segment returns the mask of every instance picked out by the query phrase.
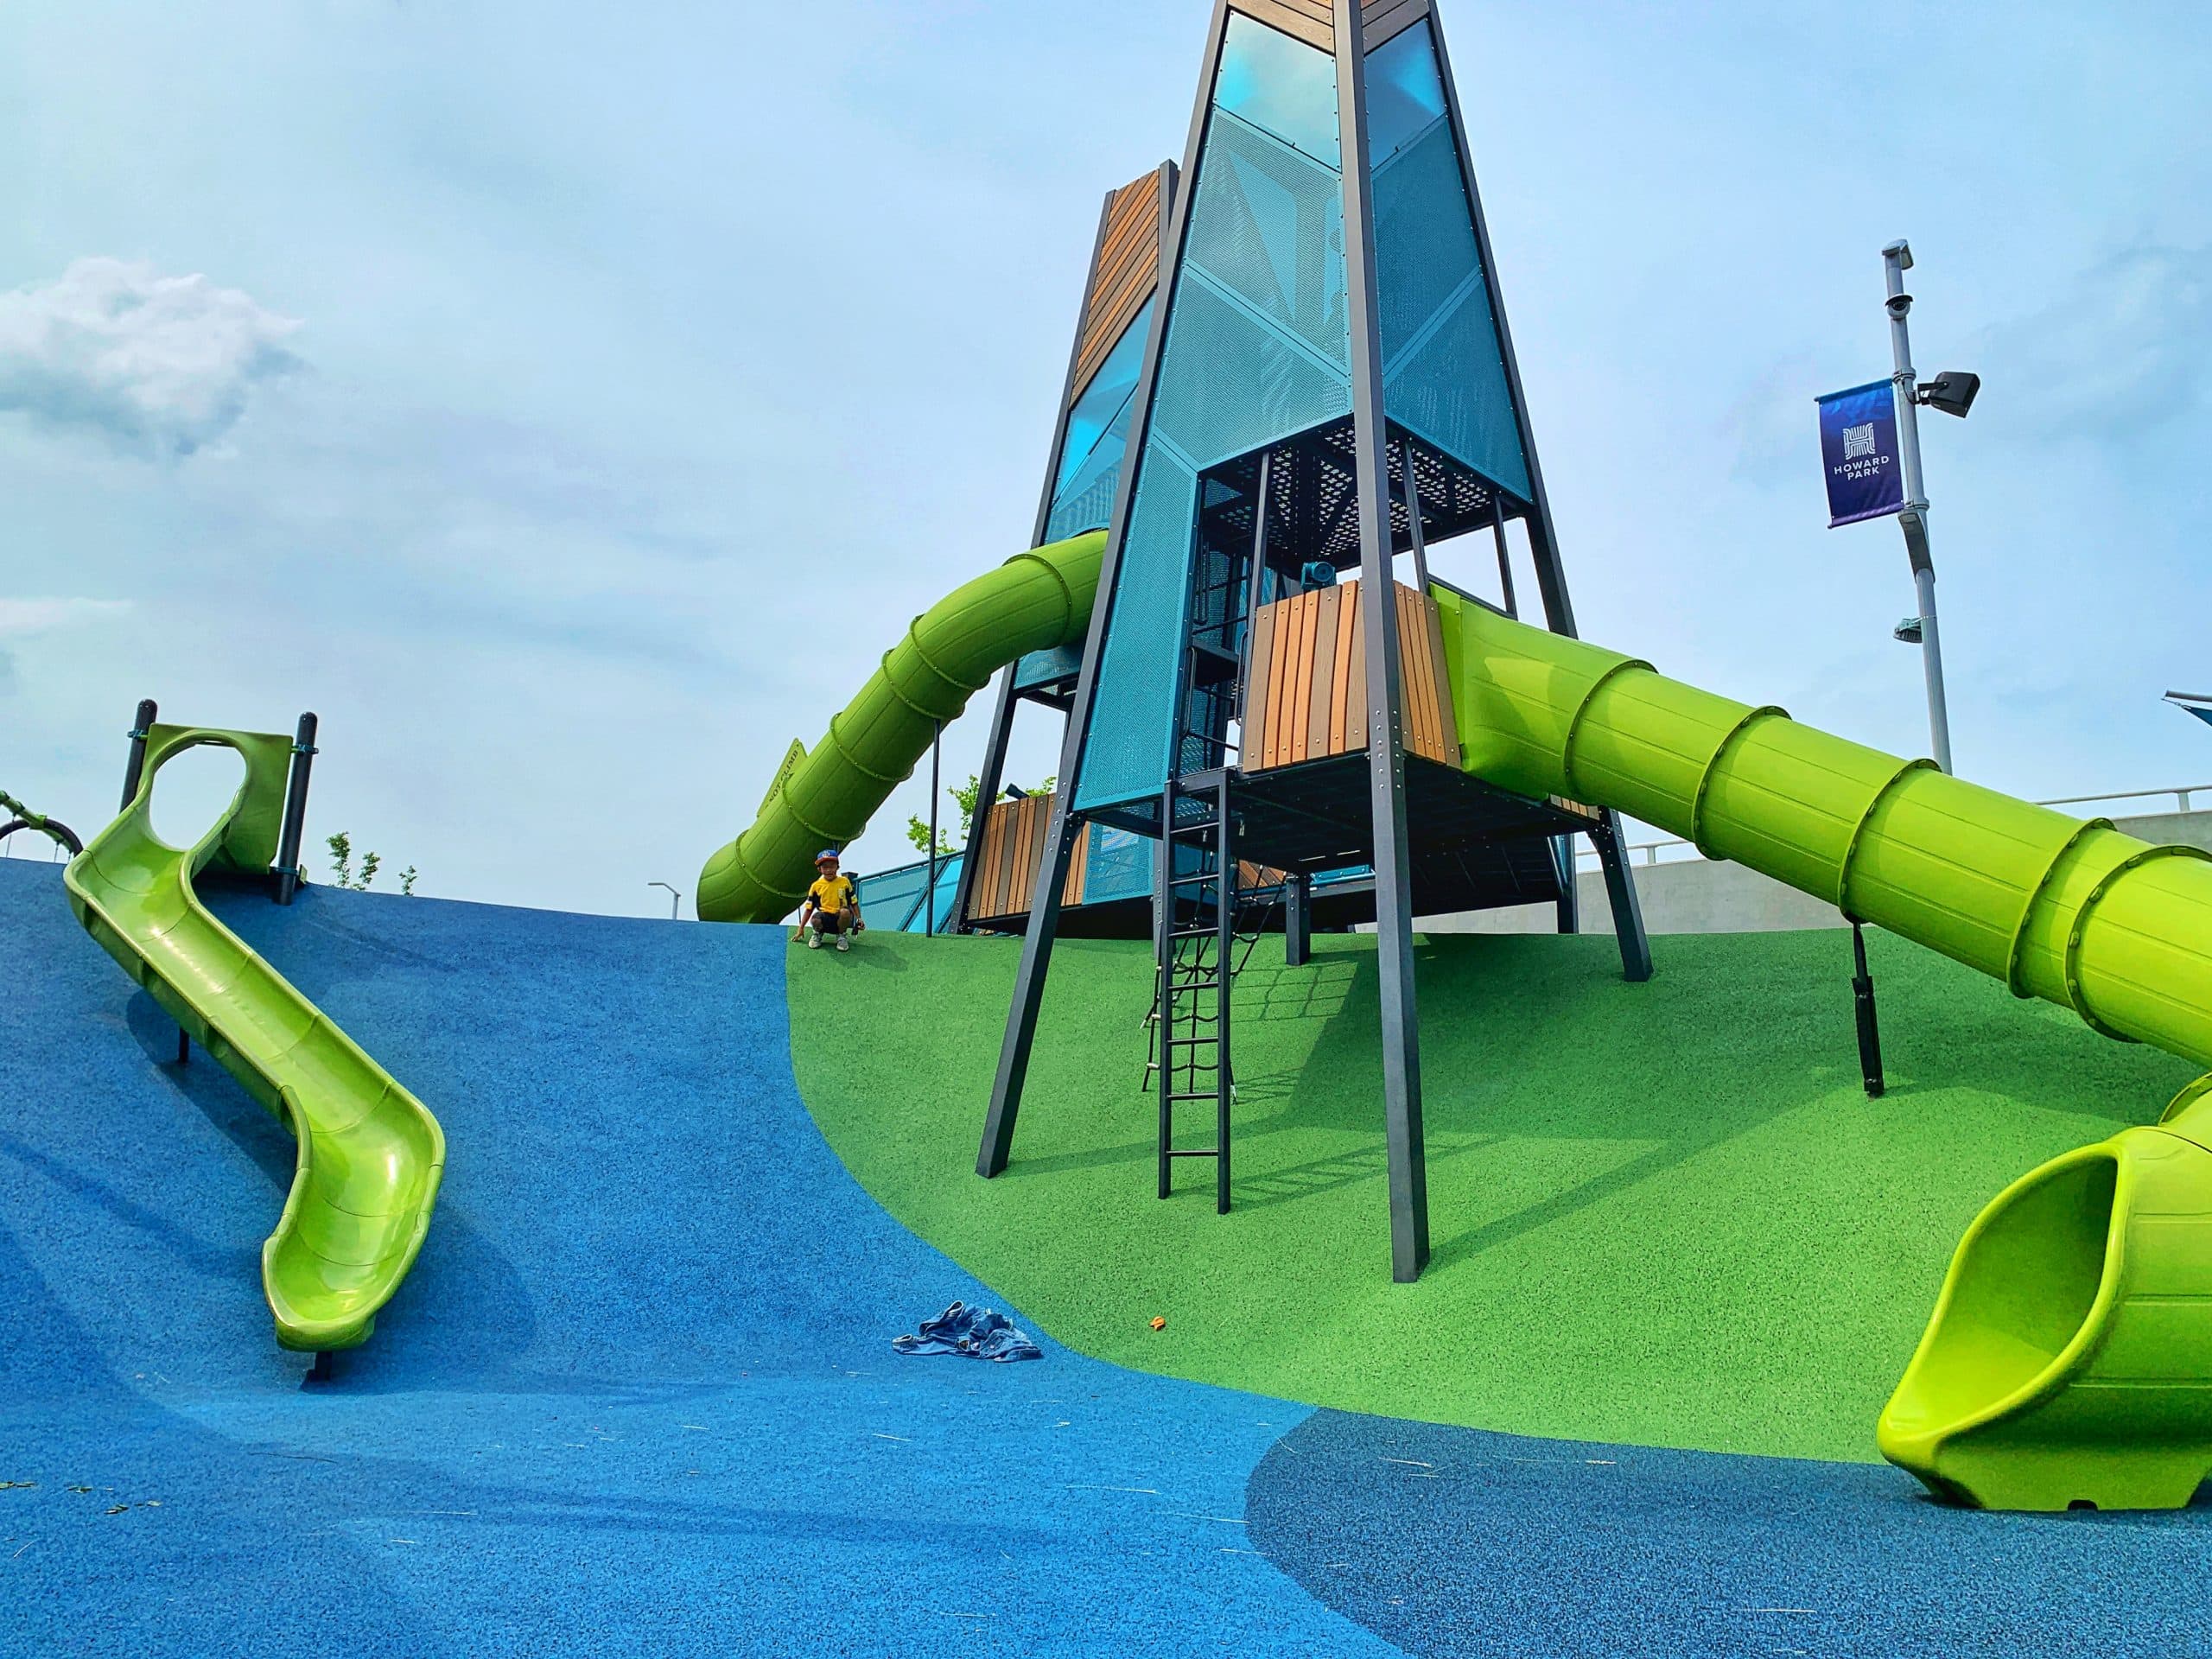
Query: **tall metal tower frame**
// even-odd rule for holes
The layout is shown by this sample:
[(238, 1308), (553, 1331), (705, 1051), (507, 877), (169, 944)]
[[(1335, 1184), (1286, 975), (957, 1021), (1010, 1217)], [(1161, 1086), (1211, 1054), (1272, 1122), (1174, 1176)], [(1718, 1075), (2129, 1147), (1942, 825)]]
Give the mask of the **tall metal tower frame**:
[[(1427, 22), (1528, 484), (1512, 514), (1522, 518), (1547, 626), (1571, 637), (1576, 627), (1448, 58), (1428, 0), (1216, 0), (1182, 168), (1165, 165), (1158, 176), (1163, 213), (1156, 287), (1095, 605), (1079, 669), (1065, 696), (1067, 727), (1009, 1014), (976, 1165), (980, 1175), (996, 1176), (1007, 1164), (1062, 908), (1063, 883), (1085, 819), (1109, 816), (1078, 808), (1077, 784), (1096, 715), (1102, 657), (1109, 634), (1169, 329), (1229, 29), (1240, 16), (1333, 56), (1341, 170), (1344, 301), (1350, 352), (1349, 470), (1357, 488), (1357, 563), (1376, 596), (1391, 594), (1396, 557), (1408, 552), (1427, 591), (1424, 525), (1444, 455), (1393, 429), (1386, 411), (1368, 118), (1370, 53)], [(1382, 1034), (1382, 1084), (1393, 1277), (1414, 1281), (1430, 1255), (1417, 1007), (1412, 938), (1414, 835), (1409, 816), (1400, 606), (1388, 601), (1357, 605), (1364, 659), (1365, 765)], [(1650, 959), (1616, 819), (1577, 808), (1581, 816), (1546, 818), (1560, 834), (1586, 833), (1599, 854), (1626, 978), (1648, 978)], [(997, 791), (1017, 690), (1012, 669), (1003, 678), (987, 752), (976, 825)], [(1179, 748), (1149, 829), (1160, 839), (1161, 898), (1173, 899)], [(1250, 591), (1256, 607), (1268, 556), (1268, 458), (1260, 460)], [(1079, 329), (1036, 531), (1043, 540), (1083, 345)], [(1505, 491), (1477, 479), (1476, 499), (1486, 483), (1509, 606)], [(1226, 759), (1198, 780), (1228, 802), (1243, 773)], [(1230, 864), (1232, 810), (1225, 804), (1210, 842), (1218, 863)], [(1573, 928), (1573, 859), (1567, 856), (1560, 906), (1562, 931)], [(1219, 1040), (1224, 1137), (1229, 1085), (1225, 1027)], [(976, 856), (971, 842), (957, 915), (963, 918)], [(1166, 1095), (1163, 1091), (1162, 1195), (1166, 1194)], [(1225, 1137), (1220, 1145), (1223, 1208), (1228, 1198)], [(1569, 804), (1515, 803), (1537, 816)], [(1134, 808), (1116, 808), (1115, 822), (1131, 823)], [(1465, 484), (1444, 474), (1446, 494)]]

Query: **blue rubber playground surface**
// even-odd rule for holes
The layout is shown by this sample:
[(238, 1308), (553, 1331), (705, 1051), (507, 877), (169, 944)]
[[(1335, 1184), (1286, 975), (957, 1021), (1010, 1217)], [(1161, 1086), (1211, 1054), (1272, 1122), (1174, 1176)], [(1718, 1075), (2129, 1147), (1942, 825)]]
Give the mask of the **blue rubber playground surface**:
[(825, 1147), (792, 1084), (780, 929), (683, 926), (307, 889), (289, 910), (249, 893), (218, 898), (224, 918), (440, 1115), (451, 1158), (429, 1243), (374, 1337), (318, 1385), (272, 1341), (257, 1262), (293, 1169), (289, 1137), (203, 1054), (176, 1065), (175, 1029), (70, 918), (56, 867), (0, 860), (0, 1653), (197, 1656), (302, 1650), (372, 1654), (2212, 1654), (2212, 1515), (1997, 1517), (1942, 1510), (1895, 1471), (1536, 1441), (1332, 1413), (1124, 1370), (1076, 1355), (1008, 1308), (1046, 1348), (1042, 1362), (1002, 1366), (893, 1357), (888, 1340), (954, 1299), (1007, 1305), (880, 1210)]

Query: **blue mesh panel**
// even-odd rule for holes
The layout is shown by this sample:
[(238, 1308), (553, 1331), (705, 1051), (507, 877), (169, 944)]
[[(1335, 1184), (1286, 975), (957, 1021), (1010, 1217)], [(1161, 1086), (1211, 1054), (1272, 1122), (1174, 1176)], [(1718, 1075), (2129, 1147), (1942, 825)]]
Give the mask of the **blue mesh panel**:
[(1053, 649), (1029, 653), (1018, 660), (1015, 671), (1016, 689), (1025, 689), (1074, 675), (1079, 671), (1082, 652), (1081, 645), (1071, 645)]
[(1439, 123), (1375, 171), (1379, 324), (1385, 369), (1385, 406), (1389, 416), (1523, 499), (1531, 492), (1450, 124)]
[(1154, 429), (1203, 467), (1341, 416), (1351, 408), (1347, 373), (1303, 349), (1192, 271), (1179, 289), (1168, 348), (1173, 373), (1164, 377), (1154, 409)]
[(1403, 31), (1369, 54), (1367, 64), (1367, 119), (1370, 165), (1375, 169), (1446, 112), (1446, 103), (1431, 41), (1429, 22), (1423, 21)]
[(1103, 464), (1112, 466), (1126, 441), (1127, 413), (1137, 384), (1154, 303), (1148, 299), (1125, 329), (1083, 391), (1070, 412), (1066, 436), (1054, 489), (1056, 499), (1065, 494), (1078, 474), (1098, 470), (1095, 463), (1100, 446), (1118, 433), (1122, 441), (1110, 443), (1113, 453)]
[(1215, 121), (1186, 247), (1186, 260), (1341, 366), (1350, 362), (1344, 288), (1341, 175), (1231, 118)]
[(1479, 266), (1477, 245), (1466, 204), (1454, 143), (1448, 124), (1434, 127), (1427, 137), (1375, 172), (1374, 188), (1380, 340), (1386, 368)]
[(1086, 904), (1151, 895), (1153, 888), (1154, 845), (1148, 839), (1125, 830), (1095, 823), (1090, 827), (1083, 899)]
[(1436, 332), (1410, 352), (1405, 363), (1385, 378), (1385, 404), (1389, 416), (1524, 499), (1532, 493), (1486, 291), (1480, 281), (1472, 281)]
[(1213, 95), (1214, 105), (1271, 133), (1332, 168), (1341, 168), (1335, 61), (1331, 56), (1242, 14), (1232, 14), (1227, 28)]
[(1099, 671), (1100, 678), (1083, 758), (1077, 806), (1084, 809), (1135, 798), (1159, 791), (1165, 778), (1175, 672), (1180, 654), (1183, 601), (1194, 530), (1197, 486), (1196, 474), (1156, 442), (1149, 447), (1122, 545), (1115, 603)]

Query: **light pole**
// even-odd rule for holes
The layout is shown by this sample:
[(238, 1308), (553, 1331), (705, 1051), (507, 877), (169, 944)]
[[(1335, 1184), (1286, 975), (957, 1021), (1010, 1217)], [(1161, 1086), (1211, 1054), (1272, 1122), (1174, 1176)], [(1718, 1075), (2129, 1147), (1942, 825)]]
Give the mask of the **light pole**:
[(649, 887), (659, 887), (669, 892), (671, 896), (671, 920), (679, 919), (681, 893), (670, 884), (664, 881), (655, 880), (648, 882)]
[[(1952, 772), (1953, 766), (1935, 587), (1927, 525), (1928, 504), (1923, 477), (1916, 416), (1923, 396), (1912, 365), (1907, 320), (1913, 300), (1904, 286), (1904, 272), (1914, 264), (1909, 244), (1902, 238), (1884, 248), (1887, 312), (1890, 317), (1904, 500), (1899, 517), (1916, 583), (1919, 614), (1899, 626), (1896, 637), (1922, 648), (1934, 760), (1944, 772)], [(1952, 400), (1936, 405), (1963, 417), (1980, 384), (1976, 377), (1945, 374), (1929, 391), (1959, 389)]]

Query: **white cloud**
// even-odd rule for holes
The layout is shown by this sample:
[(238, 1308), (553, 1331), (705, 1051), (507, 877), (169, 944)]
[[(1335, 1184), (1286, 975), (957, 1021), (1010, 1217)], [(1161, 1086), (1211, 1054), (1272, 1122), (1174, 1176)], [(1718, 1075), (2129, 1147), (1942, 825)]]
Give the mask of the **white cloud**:
[(130, 607), (130, 601), (91, 599), (80, 597), (19, 599), (0, 598), (0, 636), (37, 633), (126, 612)]
[(95, 430), (127, 453), (159, 457), (188, 455), (226, 433), (243, 415), (253, 384), (299, 367), (299, 361), (283, 344), (302, 324), (267, 310), (243, 291), (217, 287), (203, 276), (163, 276), (146, 264), (97, 257), (77, 259), (54, 281), (0, 295), (0, 410), (21, 411), (41, 427)]

